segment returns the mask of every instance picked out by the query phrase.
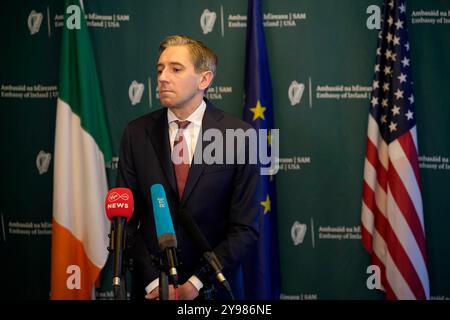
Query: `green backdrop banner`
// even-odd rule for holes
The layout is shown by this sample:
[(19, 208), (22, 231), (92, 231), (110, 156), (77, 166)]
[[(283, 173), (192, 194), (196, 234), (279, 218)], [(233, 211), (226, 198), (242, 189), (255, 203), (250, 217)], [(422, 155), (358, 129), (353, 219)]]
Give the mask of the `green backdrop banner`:
[[(370, 28), (368, 6), (382, 6), (382, 1), (324, 0), (263, 0), (264, 23), (273, 88), (275, 127), (280, 129), (280, 170), (277, 176), (279, 239), (282, 279), (282, 299), (379, 299), (383, 295), (367, 288), (369, 256), (363, 249), (360, 239), (360, 213), (367, 121), (378, 31)], [(2, 1), (2, 15), (0, 22), (1, 53), (0, 57), (2, 177), (0, 211), (0, 252), (4, 277), (2, 295), (12, 298), (47, 299), (49, 295), (54, 133), (61, 31), (63, 26), (63, 2), (58, 0), (14, 1)], [(242, 117), (247, 2), (236, 0), (162, 1), (91, 0), (84, 3), (95, 52), (113, 146), (114, 160), (108, 164), (108, 176), (111, 187), (115, 180), (119, 142), (123, 130), (128, 121), (160, 107), (156, 91), (156, 61), (159, 42), (170, 34), (187, 34), (204, 42), (219, 54), (218, 75), (206, 96), (219, 108)], [(450, 299), (450, 243), (447, 230), (450, 226), (450, 202), (448, 198), (450, 179), (450, 97), (447, 93), (450, 86), (450, 2), (437, 0), (423, 1), (407, 1), (417, 120), (422, 189), (428, 251), (431, 294), (433, 299)], [(100, 299), (112, 299), (109, 265), (102, 276), (102, 287), (96, 292)]]

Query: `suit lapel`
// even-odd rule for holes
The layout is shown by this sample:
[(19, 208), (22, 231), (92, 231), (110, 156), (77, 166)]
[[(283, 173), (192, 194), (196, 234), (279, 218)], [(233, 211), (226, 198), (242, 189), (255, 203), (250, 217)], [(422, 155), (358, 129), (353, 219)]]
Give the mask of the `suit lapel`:
[[(219, 128), (219, 124), (218, 122), (223, 116), (220, 112), (207, 101), (207, 107), (203, 118), (201, 130), (199, 134), (196, 146), (195, 154), (200, 154), (200, 147), (201, 149), (201, 154), (203, 157), (203, 152), (205, 148), (210, 142), (202, 142), (202, 133), (207, 130), (213, 128)], [(202, 159), (201, 164), (195, 164), (193, 158), (189, 172), (182, 200), (182, 205), (186, 202), (189, 196), (193, 190), (198, 181), (198, 180), (205, 169), (206, 165)]]
[(162, 168), (167, 179), (175, 194), (179, 194), (178, 193), (176, 185), (176, 181), (173, 164), (171, 158), (171, 152), (168, 129), (167, 116), (167, 109), (164, 108), (160, 113), (156, 113), (152, 119), (149, 123), (146, 128), (147, 133), (153, 145)]

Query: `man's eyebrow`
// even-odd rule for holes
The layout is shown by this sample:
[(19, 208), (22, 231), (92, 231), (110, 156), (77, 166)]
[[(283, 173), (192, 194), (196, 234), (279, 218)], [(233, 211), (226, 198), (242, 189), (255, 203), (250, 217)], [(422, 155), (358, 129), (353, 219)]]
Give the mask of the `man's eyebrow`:
[[(183, 67), (185, 66), (181, 63), (177, 62), (169, 62), (168, 64), (171, 66), (178, 66)], [(159, 64), (158, 62), (157, 67), (164, 67), (164, 64), (160, 63)]]

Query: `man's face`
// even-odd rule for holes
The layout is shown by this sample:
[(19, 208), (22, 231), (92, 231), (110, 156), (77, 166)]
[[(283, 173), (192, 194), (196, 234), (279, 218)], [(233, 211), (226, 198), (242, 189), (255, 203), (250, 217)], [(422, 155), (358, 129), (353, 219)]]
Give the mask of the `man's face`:
[(158, 89), (160, 100), (163, 106), (171, 108), (196, 107), (192, 104), (199, 104), (203, 96), (203, 90), (201, 90), (202, 73), (196, 73), (188, 48), (185, 46), (173, 46), (165, 49), (160, 55), (157, 66), (158, 82)]

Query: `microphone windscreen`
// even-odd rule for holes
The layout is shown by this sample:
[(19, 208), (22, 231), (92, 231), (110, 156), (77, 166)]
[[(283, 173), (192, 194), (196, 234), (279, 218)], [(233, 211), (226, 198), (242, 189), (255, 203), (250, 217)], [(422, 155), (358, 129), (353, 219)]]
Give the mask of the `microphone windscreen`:
[(113, 218), (118, 216), (127, 218), (127, 223), (132, 216), (134, 208), (134, 201), (132, 193), (130, 189), (126, 188), (114, 188), (109, 190), (105, 198), (105, 208), (106, 214), (109, 220), (112, 220)]
[(160, 184), (154, 184), (150, 188), (156, 229), (158, 239), (161, 239), (161, 236), (166, 235), (175, 235), (175, 233), (171, 216), (166, 196), (163, 186)]

